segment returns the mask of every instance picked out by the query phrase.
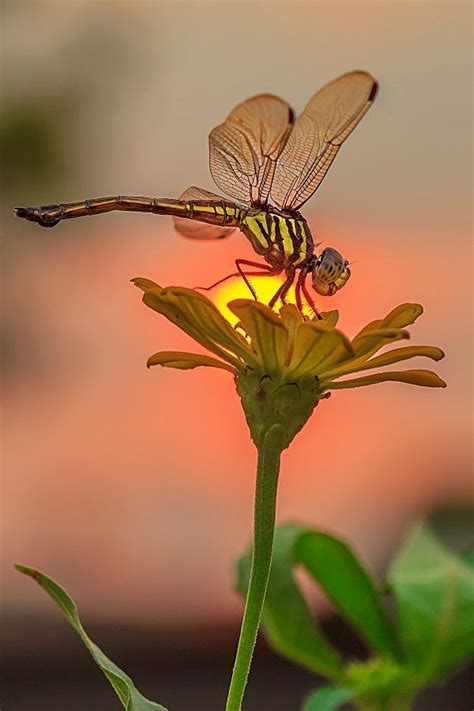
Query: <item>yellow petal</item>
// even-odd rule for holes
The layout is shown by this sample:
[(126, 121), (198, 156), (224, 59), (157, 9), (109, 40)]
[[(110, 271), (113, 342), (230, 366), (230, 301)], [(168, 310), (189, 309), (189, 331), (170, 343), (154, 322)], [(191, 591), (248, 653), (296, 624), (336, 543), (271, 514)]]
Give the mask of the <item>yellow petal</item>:
[(434, 372), (427, 370), (409, 370), (405, 371), (390, 371), (342, 381), (336, 381), (322, 382), (323, 389), (328, 390), (351, 388), (357, 387), (390, 381), (401, 382), (428, 387), (446, 387), (446, 383)]
[(280, 316), (282, 321), (286, 327), (292, 330), (294, 325), (299, 325), (303, 323), (304, 319), (301, 313), (298, 309), (294, 304), (285, 304), (280, 311)]
[(381, 328), (368, 331), (365, 333), (362, 332), (352, 340), (352, 344), (356, 359), (364, 361), (384, 346), (395, 341), (405, 339), (409, 339), (410, 335), (408, 331), (404, 329), (386, 328)]
[(131, 280), (132, 283), (144, 292), (148, 291), (152, 289), (156, 288), (160, 289), (161, 287), (153, 281), (146, 278), (136, 277)]
[(412, 303), (405, 303), (396, 307), (383, 318), (373, 321), (366, 325), (354, 339), (354, 341), (364, 334), (368, 332), (385, 328), (394, 328), (396, 329), (403, 328), (414, 323), (417, 318), (423, 313), (423, 308), (420, 304)]
[(338, 310), (334, 310), (326, 312), (321, 312), (320, 315), (327, 325), (334, 327), (336, 326), (339, 319), (339, 314)]
[(280, 371), (284, 365), (288, 338), (288, 331), (282, 321), (272, 309), (256, 301), (245, 299), (239, 299), (229, 302), (228, 307), (239, 319), (241, 325), (250, 338), (253, 352), (266, 372), (270, 373)]
[(320, 365), (325, 362), (336, 363), (353, 355), (350, 343), (343, 333), (326, 325), (324, 321), (304, 322), (297, 330), (295, 336), (293, 353), (287, 368), (289, 374), (294, 378), (316, 375), (320, 372)]
[(245, 362), (256, 363), (244, 338), (233, 329), (229, 323), (220, 313), (211, 301), (194, 290), (180, 287), (169, 287), (162, 289), (152, 289), (144, 293), (143, 300), (146, 305), (167, 317), (172, 322), (205, 347), (237, 367), (242, 367), (239, 357)]
[[(376, 340), (371, 341), (370, 336), (375, 335), (375, 332), (387, 329), (402, 329), (407, 326), (412, 324), (423, 312), (423, 308), (420, 304), (412, 303), (405, 303), (396, 307), (383, 318), (373, 321), (366, 325), (352, 341), (355, 352), (359, 356), (365, 353), (372, 354), (386, 343), (383, 342), (375, 348)], [(387, 341), (399, 339), (391, 339)]]
[(291, 359), (293, 351), (295, 334), (300, 325), (304, 324), (304, 317), (296, 306), (292, 304), (285, 304), (280, 311), (281, 320), (286, 327), (288, 332), (288, 335), (285, 358), (285, 364), (289, 363)]
[(151, 356), (147, 362), (147, 367), (158, 365), (181, 369), (190, 369), (201, 366), (214, 367), (224, 369), (234, 373), (236, 371), (230, 365), (214, 358), (208, 356), (188, 353), (184, 352), (160, 352)]
[(414, 303), (404, 303), (393, 309), (383, 320), (382, 328), (403, 328), (414, 323), (419, 316), (423, 313), (423, 308), (420, 304)]
[(419, 356), (423, 357), (427, 357), (437, 361), (441, 360), (444, 356), (444, 352), (440, 348), (429, 346), (408, 346), (410, 347), (397, 348), (369, 360), (362, 359), (358, 361), (350, 360), (342, 364), (338, 367), (321, 374), (321, 379), (329, 379), (352, 373), (359, 372), (364, 370), (387, 366), (404, 360)]

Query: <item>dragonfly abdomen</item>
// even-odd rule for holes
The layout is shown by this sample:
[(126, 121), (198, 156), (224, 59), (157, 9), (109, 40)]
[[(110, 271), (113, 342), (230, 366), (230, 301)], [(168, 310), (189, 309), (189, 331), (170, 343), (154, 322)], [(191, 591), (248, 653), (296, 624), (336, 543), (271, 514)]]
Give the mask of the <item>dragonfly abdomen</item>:
[(220, 201), (214, 200), (179, 200), (155, 198), (154, 201), (152, 212), (156, 214), (165, 214), (180, 218), (196, 220), (210, 224), (225, 227), (238, 227), (245, 214), (245, 210), (236, 204), (227, 202), (224, 199)]
[(237, 227), (245, 214), (245, 209), (236, 204), (221, 200), (178, 200), (163, 198), (136, 196), (109, 196), (68, 203), (49, 205), (38, 207), (24, 207), (16, 208), (17, 215), (31, 221), (36, 222), (45, 227), (52, 227), (62, 220), (85, 216), (101, 214), (113, 211), (127, 211), (152, 213), (197, 220), (219, 226)]

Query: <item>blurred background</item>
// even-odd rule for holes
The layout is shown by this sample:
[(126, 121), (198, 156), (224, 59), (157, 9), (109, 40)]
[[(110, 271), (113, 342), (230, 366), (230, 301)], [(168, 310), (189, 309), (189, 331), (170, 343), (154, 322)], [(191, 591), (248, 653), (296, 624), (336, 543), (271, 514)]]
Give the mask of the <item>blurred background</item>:
[[(339, 308), (342, 327), (349, 335), (403, 301), (420, 301), (426, 312), (412, 330), (413, 343), (440, 345), (448, 356), (435, 368), (450, 385), (444, 392), (392, 384), (342, 392), (323, 403), (283, 459), (278, 512), (279, 521), (295, 520), (345, 536), (373, 570), (381, 572), (413, 521), (436, 509), (456, 509), (472, 502), (472, 325), (470, 109), (472, 78), (470, 64), (470, 2), (140, 2), (2, 1), (2, 103), (0, 123), (3, 286), (4, 484), (2, 578), (5, 678), (3, 711), (113, 709), (118, 705), (77, 639), (42, 591), (11, 569), (15, 560), (40, 568), (61, 582), (77, 601), (87, 630), (115, 661), (129, 670), (142, 692), (177, 711), (222, 709), (243, 605), (232, 589), (232, 562), (251, 539), (255, 455), (230, 376), (215, 370), (180, 372), (145, 368), (147, 356), (161, 349), (195, 349), (187, 337), (144, 306), (129, 279), (144, 275), (164, 285), (209, 284), (233, 270), (235, 257), (253, 257), (242, 235), (213, 244), (187, 241), (175, 233), (169, 218), (119, 213), (64, 223), (50, 231), (12, 217), (12, 208), (121, 193), (177, 197), (189, 184), (215, 190), (208, 170), (207, 135), (242, 100), (260, 91), (280, 94), (300, 111), (317, 88), (347, 70), (366, 69), (380, 81), (380, 94), (371, 110), (345, 145), (316, 196), (304, 208), (316, 238), (335, 247), (354, 263), (351, 283), (333, 299), (320, 299), (321, 309)], [(270, 654), (262, 642), (249, 688), (247, 710), (291, 711), (316, 681)], [(470, 709), (467, 675), (462, 674), (420, 700), (419, 709)], [(316, 595), (314, 603), (335, 640), (351, 655), (359, 644), (330, 614), (326, 601)]]

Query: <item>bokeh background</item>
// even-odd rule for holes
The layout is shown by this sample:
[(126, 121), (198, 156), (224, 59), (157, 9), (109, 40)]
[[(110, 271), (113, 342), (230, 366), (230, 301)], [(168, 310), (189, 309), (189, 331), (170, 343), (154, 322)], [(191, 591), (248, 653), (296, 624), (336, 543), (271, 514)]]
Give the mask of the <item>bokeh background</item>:
[[(222, 708), (242, 606), (232, 587), (232, 561), (250, 541), (255, 457), (231, 377), (219, 371), (146, 371), (146, 357), (161, 349), (188, 349), (190, 340), (142, 304), (129, 278), (144, 275), (162, 284), (205, 285), (233, 270), (233, 259), (253, 255), (241, 235), (214, 244), (190, 242), (175, 234), (170, 219), (146, 215), (116, 214), (64, 223), (50, 232), (12, 217), (13, 205), (50, 203), (120, 193), (176, 197), (191, 183), (214, 190), (207, 165), (207, 134), (238, 102), (260, 91), (280, 94), (300, 110), (319, 86), (350, 69), (367, 69), (382, 85), (377, 102), (345, 145), (316, 196), (304, 208), (317, 239), (334, 246), (354, 262), (351, 284), (320, 308), (339, 308), (342, 327), (350, 334), (404, 300), (423, 302), (426, 312), (413, 329), (413, 342), (440, 345), (448, 355), (436, 368), (450, 385), (444, 392), (393, 384), (340, 393), (323, 403), (284, 457), (279, 499), (279, 521), (298, 520), (345, 536), (373, 569), (381, 571), (414, 520), (438, 508), (458, 508), (472, 501), (472, 288), (470, 131), (471, 127), (470, 2), (146, 2), (12, 1), (2, 3), (2, 106), (0, 126), (2, 161), (4, 385), (3, 594), (6, 676), (4, 711), (39, 709), (114, 709), (115, 699), (49, 600), (31, 583), (11, 570), (14, 560), (37, 566), (62, 582), (78, 602), (88, 630), (117, 663), (125, 665), (144, 692), (176, 711)], [(262, 643), (249, 689), (248, 709), (292, 710), (316, 681), (271, 656)], [(470, 709), (463, 675), (420, 701), (420, 709)], [(329, 618), (331, 632), (349, 652), (358, 643)], [(317, 596), (316, 609), (325, 614), (329, 606)]]

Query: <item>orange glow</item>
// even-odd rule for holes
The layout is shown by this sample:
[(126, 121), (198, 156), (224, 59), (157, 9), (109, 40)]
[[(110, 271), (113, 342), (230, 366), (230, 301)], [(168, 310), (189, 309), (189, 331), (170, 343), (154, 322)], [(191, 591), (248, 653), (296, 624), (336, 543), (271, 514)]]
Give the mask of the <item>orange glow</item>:
[[(252, 298), (250, 291), (241, 277), (235, 277), (218, 286), (213, 292), (211, 299), (227, 320), (233, 325), (237, 324), (238, 318), (228, 309), (227, 304), (234, 299), (246, 298), (244, 299)], [(265, 304), (269, 302), (283, 282), (284, 276), (274, 276), (264, 275), (257, 277), (252, 277), (251, 280), (252, 285), (256, 292), (259, 301)], [(296, 303), (295, 290), (293, 285), (285, 298), (287, 303)]]

